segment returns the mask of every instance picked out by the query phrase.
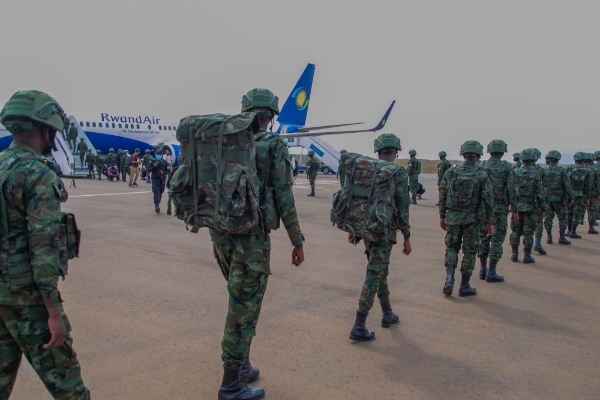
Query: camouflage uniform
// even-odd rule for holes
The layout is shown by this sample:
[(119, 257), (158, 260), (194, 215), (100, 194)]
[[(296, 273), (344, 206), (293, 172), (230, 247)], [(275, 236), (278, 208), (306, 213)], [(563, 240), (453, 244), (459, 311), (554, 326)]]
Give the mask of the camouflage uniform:
[(589, 203), (587, 207), (589, 227), (588, 233), (594, 233), (598, 232), (593, 227), (596, 220), (596, 216), (598, 204), (597, 199), (598, 195), (600, 195), (600, 170), (598, 169), (598, 165), (594, 164), (594, 154), (588, 154), (589, 163), (588, 168), (590, 175), (590, 196)]
[(149, 184), (151, 181), (150, 173), (147, 171), (147, 167), (150, 162), (153, 158), (151, 154), (149, 149), (147, 149), (142, 159), (142, 166), (144, 171), (146, 171), (146, 180)]
[[(338, 166), (337, 177), (338, 177), (340, 181), (340, 185), (343, 189), (345, 183), (346, 175), (347, 171), (346, 170), (345, 164), (343, 164), (341, 158), (340, 158)], [(342, 150), (341, 149), (340, 154), (346, 153), (346, 150)]]
[(571, 212), (572, 218), (570, 222), (569, 237), (578, 239), (580, 237), (576, 230), (580, 222), (584, 218), (586, 207), (585, 202), (590, 199), (591, 187), (592, 184), (589, 172), (584, 164), (583, 164), (585, 157), (584, 153), (579, 152), (575, 154), (576, 164), (570, 167), (568, 171), (568, 176), (571, 186), (574, 204), (573, 204)]
[(513, 168), (516, 170), (522, 166), (521, 155), (520, 153), (514, 153), (513, 156), (513, 160), (515, 163)]
[(410, 185), (411, 199), (411, 204), (416, 204), (416, 200), (418, 187), (418, 178), (421, 171), (421, 162), (416, 157), (416, 150), (410, 150), (409, 153), (411, 157), (408, 162), (407, 168), (409, 187)]
[(68, 131), (68, 137), (69, 145), (74, 152), (76, 147), (76, 142), (78, 135), (78, 131), (74, 124), (71, 121), (71, 125)]
[[(114, 152), (114, 149), (111, 148), (107, 157), (106, 162), (107, 167), (116, 166), (117, 166), (119, 160)], [(118, 174), (116, 177), (119, 182), (120, 178)], [(109, 178), (110, 181), (112, 181), (112, 178)]]
[[(571, 244), (564, 238), (564, 234), (567, 227), (567, 209), (571, 200), (573, 200), (572, 190), (567, 175), (567, 171), (561, 166), (557, 164), (550, 164), (546, 170), (546, 176), (548, 184), (548, 195), (546, 213), (544, 220), (544, 224), (548, 238), (547, 243), (552, 243), (552, 235), (553, 221), (556, 214), (559, 222), (560, 244)], [(559, 160), (560, 154), (553, 150), (545, 157)]]
[(97, 154), (95, 157), (95, 161), (96, 171), (98, 176), (98, 180), (101, 180), (102, 171), (106, 162), (105, 158), (104, 157), (100, 152), (101, 151), (97, 150)]
[(317, 175), (319, 167), (320, 166), (318, 161), (314, 159), (314, 156), (310, 156), (310, 151), (309, 153), (309, 157), (306, 163), (306, 173), (310, 183), (311, 191), (310, 196), (315, 196), (315, 182)]
[(95, 170), (94, 170), (96, 158), (92, 153), (91, 149), (89, 149), (86, 154), (85, 161), (88, 167), (88, 172), (90, 177), (95, 178)]
[(122, 155), (120, 159), (120, 167), (121, 177), (122, 181), (126, 183), (127, 181), (127, 175), (131, 175), (131, 172), (130, 167), (128, 162), (127, 164), (127, 158), (130, 156), (127, 150), (125, 150)]
[[(12, 391), (23, 353), (54, 399), (89, 399), (90, 395), (82, 380), (79, 362), (73, 349), (70, 324), (61, 304), (62, 300), (57, 286), (59, 277), (67, 274), (67, 258), (60, 236), (61, 213), (60, 209), (61, 191), (58, 178), (29, 145), (22, 142), (13, 141), (7, 150), (0, 153), (0, 195), (3, 208), (0, 215), (3, 247), (0, 252), (0, 399), (8, 399)], [(37, 122), (45, 116), (48, 122), (42, 124), (60, 131), (64, 122), (57, 114), (62, 111), (54, 99), (44, 93), (36, 91), (21, 91), (14, 94), (0, 114), (2, 123), (12, 132), (26, 132), (32, 129), (31, 121)], [(65, 340), (59, 347), (45, 350), (42, 346), (50, 341), (49, 316), (48, 309), (58, 310), (66, 330)], [(30, 112), (31, 119), (25, 117), (23, 110), (28, 104), (36, 113)], [(49, 115), (43, 112), (47, 105), (55, 110)], [(11, 101), (16, 98), (20, 103), (18, 107), (12, 106)]]
[(440, 161), (437, 167), (438, 175), (438, 180), (437, 185), (439, 186), (443, 177), (445, 173), (448, 169), (452, 168), (452, 166), (451, 162), (447, 160), (444, 157), (444, 159)]
[(84, 161), (85, 155), (88, 149), (88, 145), (87, 144), (82, 137), (80, 141), (77, 145), (77, 151), (79, 152), (80, 164), (82, 168), (84, 165)]

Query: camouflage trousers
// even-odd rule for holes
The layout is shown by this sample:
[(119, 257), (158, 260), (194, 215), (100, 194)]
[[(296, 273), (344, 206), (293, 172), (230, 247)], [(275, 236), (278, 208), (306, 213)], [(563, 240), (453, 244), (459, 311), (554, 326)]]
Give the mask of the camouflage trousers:
[(7, 305), (0, 305), (0, 400), (6, 400), (10, 397), (16, 378), (23, 354), (54, 399), (69, 400), (77, 400), (90, 399), (90, 392), (84, 385), (81, 375), (80, 365), (72, 346), (73, 341), (70, 333), (70, 324), (63, 310), (62, 315), (67, 331), (65, 342), (58, 348), (45, 350), (42, 345), (49, 342), (50, 336), (47, 320), (49, 316), (44, 305), (15, 306)]
[(592, 199), (590, 199), (589, 204), (587, 207), (588, 217), (588, 222), (595, 222), (596, 220), (596, 215), (598, 204), (598, 202), (595, 197)]
[(480, 238), (478, 252), (478, 256), (487, 258), (488, 256), (491, 261), (499, 262), (503, 254), (503, 244), (507, 235), (508, 221), (508, 215), (501, 213), (494, 213), (494, 231), (492, 235), (488, 237), (485, 231), (485, 224), (479, 224)]
[(586, 208), (584, 204), (584, 197), (574, 197), (574, 203), (571, 209), (571, 216), (570, 220), (573, 226), (576, 227), (580, 225), (580, 221), (583, 220), (585, 214)]
[(510, 238), (510, 242), (511, 246), (519, 246), (521, 237), (523, 235), (523, 244), (525, 248), (530, 249), (532, 248), (534, 242), (533, 237), (539, 218), (539, 213), (535, 211), (533, 212), (518, 212), (518, 222), (511, 225), (512, 231)]
[(130, 167), (128, 166), (124, 167), (122, 167), (120, 171), (123, 183), (124, 181), (125, 183), (127, 176), (127, 175), (131, 175)]
[(340, 182), (341, 188), (343, 188), (345, 184), (346, 174), (344, 173), (345, 174), (340, 174), (339, 178)]
[(542, 236), (542, 235), (544, 228), (544, 219), (542, 216), (542, 211), (538, 212), (538, 217), (536, 221), (535, 230), (534, 232), (535, 236)]
[(101, 165), (96, 165), (96, 170), (98, 177), (100, 177), (102, 172), (103, 166)]
[(84, 165), (84, 163), (85, 153), (80, 152), (79, 159), (80, 157), (80, 164), (82, 168)]
[(479, 244), (479, 226), (476, 222), (462, 225), (453, 225), (447, 224), (447, 230), (445, 240), (446, 247), (445, 258), (445, 266), (451, 266), (456, 267), (458, 264), (458, 255), (462, 245), (463, 258), (461, 266), (461, 273), (465, 275), (471, 275), (475, 267), (476, 256)]
[(407, 177), (409, 177), (409, 186), (411, 194), (411, 197), (415, 198), (417, 196), (418, 184), (418, 174), (411, 174)]
[(233, 245), (215, 243), (217, 250), (217, 261), (226, 280), (229, 294), (229, 304), (222, 342), (222, 360), (227, 366), (235, 368), (241, 366), (248, 356), (252, 340), (255, 335), (256, 326), (258, 321), (269, 275), (264, 272), (269, 270), (268, 265), (271, 251), (262, 249), (244, 248), (244, 253), (240, 253)]
[(311, 189), (314, 193), (315, 187), (316, 176), (313, 176), (309, 175), (308, 177)]
[(389, 242), (375, 242), (365, 241), (365, 251), (368, 261), (365, 281), (359, 298), (358, 309), (364, 312), (369, 312), (373, 305), (376, 293), (381, 303), (388, 301), (390, 293), (387, 282), (389, 271), (390, 256), (392, 251), (393, 243)]
[(92, 164), (88, 163), (88, 172), (90, 176), (94, 176), (95, 173), (94, 172), (95, 167), (94, 164)]
[(567, 228), (567, 212), (568, 206), (565, 206), (562, 201), (549, 201), (548, 206), (544, 220), (544, 226), (547, 231), (551, 231), (553, 227), (553, 222), (555, 215), (558, 219), (559, 223), (559, 230), (564, 232)]

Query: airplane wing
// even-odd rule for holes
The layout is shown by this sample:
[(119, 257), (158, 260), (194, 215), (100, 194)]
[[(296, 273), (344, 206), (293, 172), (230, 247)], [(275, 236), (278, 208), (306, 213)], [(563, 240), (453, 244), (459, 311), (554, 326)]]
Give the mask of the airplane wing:
[[(300, 137), (321, 136), (339, 134), (355, 133), (366, 132), (376, 132), (384, 128), (384, 127), (395, 104), (395, 99), (389, 107), (383, 117), (380, 121), (375, 127), (371, 129), (351, 130), (340, 131), (322, 132), (306, 132), (302, 131), (307, 128), (298, 129), (297, 133), (281, 134), (288, 138)], [(322, 129), (333, 127), (341, 126), (356, 125), (357, 123), (352, 124), (345, 124), (322, 127)], [(315, 129), (314, 127), (309, 129)]]
[(332, 125), (323, 126), (309, 127), (305, 127), (296, 129), (295, 132), (308, 132), (313, 130), (317, 130), (324, 129), (341, 127), (346, 126), (350, 126), (355, 125), (364, 124), (364, 122), (359, 122), (355, 123), (342, 124)]

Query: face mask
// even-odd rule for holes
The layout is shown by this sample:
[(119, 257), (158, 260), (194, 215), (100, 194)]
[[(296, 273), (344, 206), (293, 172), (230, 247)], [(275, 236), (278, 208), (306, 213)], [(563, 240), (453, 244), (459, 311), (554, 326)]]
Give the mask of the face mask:
[(162, 156), (161, 155), (157, 155), (156, 158), (158, 160), (162, 160)]

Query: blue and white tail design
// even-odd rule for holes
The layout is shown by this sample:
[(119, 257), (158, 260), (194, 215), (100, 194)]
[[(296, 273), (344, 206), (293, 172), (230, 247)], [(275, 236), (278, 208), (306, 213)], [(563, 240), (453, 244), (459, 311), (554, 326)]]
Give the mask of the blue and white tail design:
[(308, 64), (293, 89), (282, 108), (277, 122), (281, 125), (303, 126), (305, 125), (309, 106), (315, 68), (315, 64)]

